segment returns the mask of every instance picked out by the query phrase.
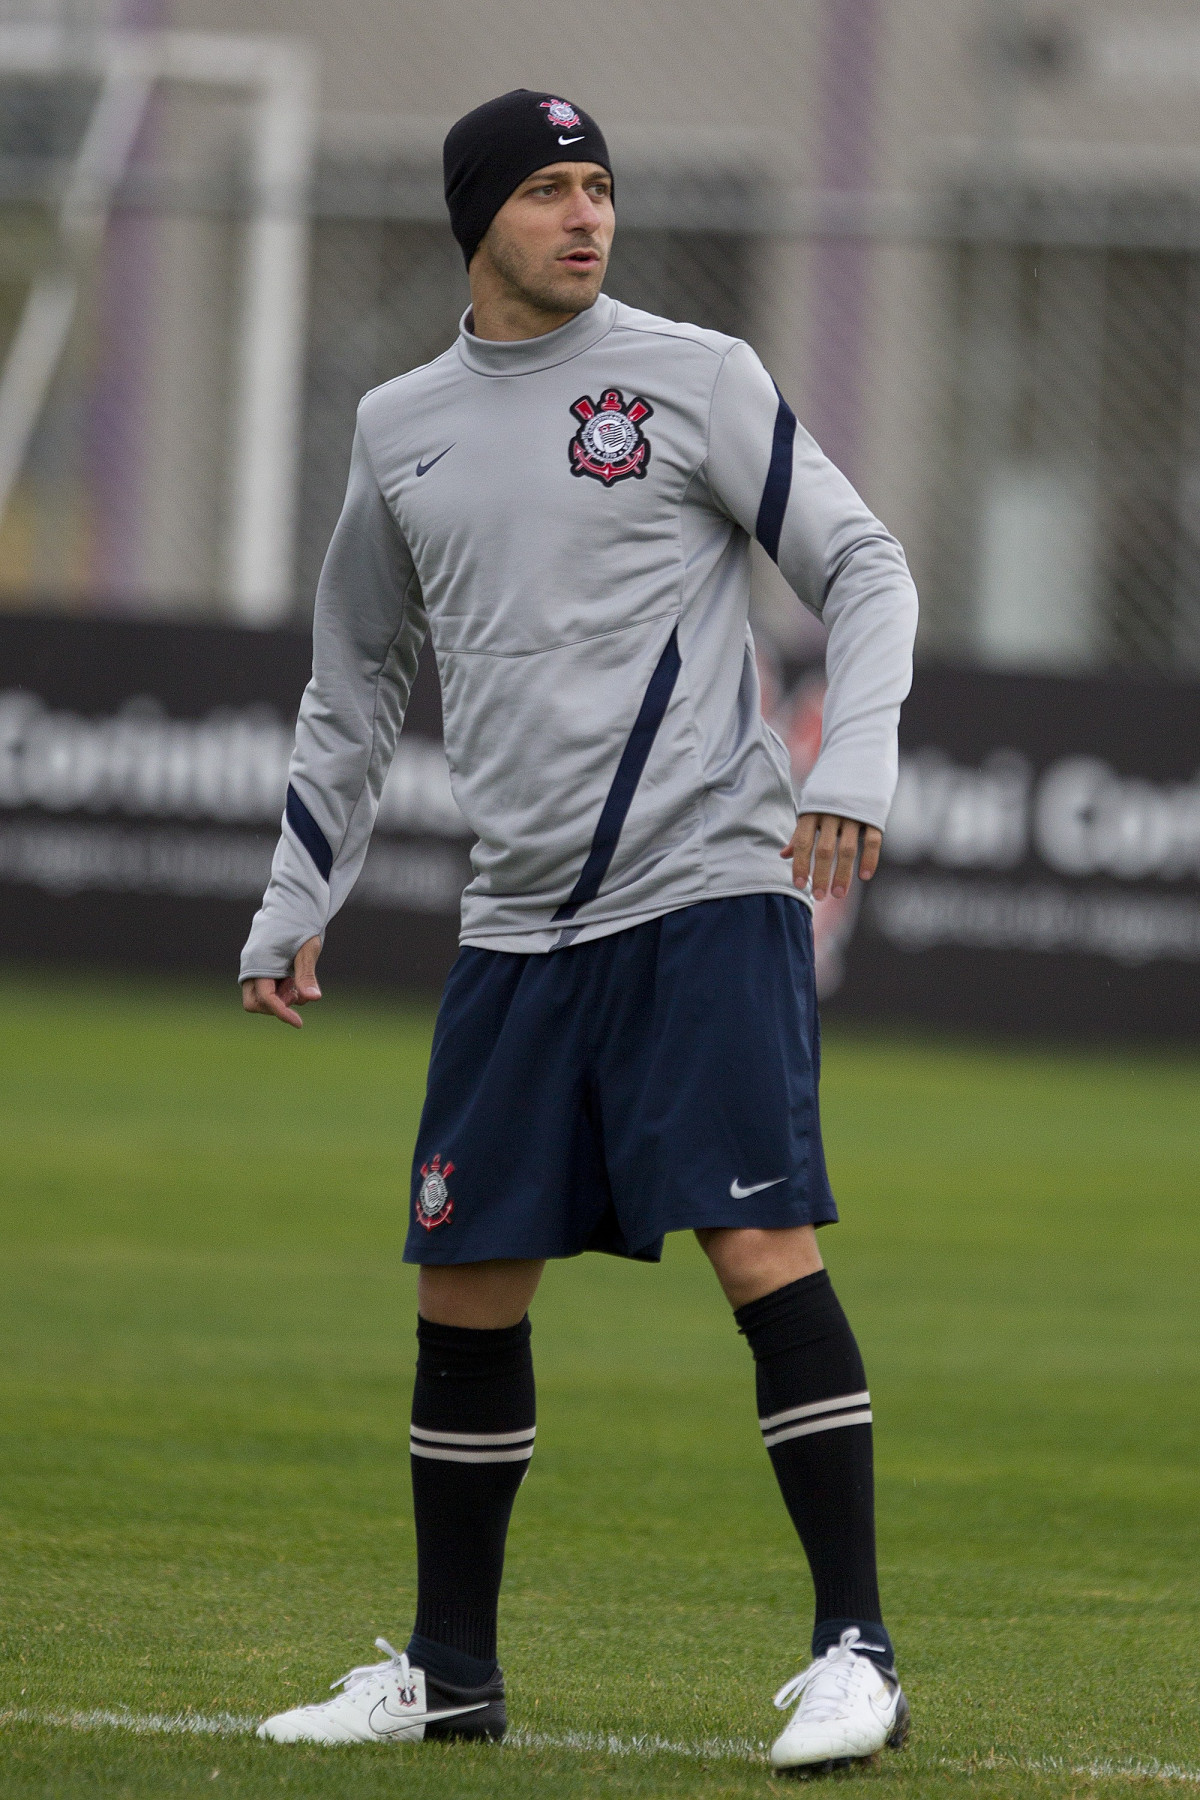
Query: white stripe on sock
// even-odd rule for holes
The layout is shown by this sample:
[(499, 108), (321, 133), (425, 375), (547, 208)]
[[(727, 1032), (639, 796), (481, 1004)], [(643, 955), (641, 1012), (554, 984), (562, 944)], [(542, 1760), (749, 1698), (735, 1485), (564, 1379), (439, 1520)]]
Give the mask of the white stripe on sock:
[(790, 1409), (759, 1419), (760, 1427), (764, 1432), (786, 1423), (845, 1407), (870, 1404), (869, 1390), (824, 1400)]
[(410, 1454), (428, 1459), (480, 1464), (512, 1462), (531, 1459), (534, 1446), (530, 1443), (522, 1448), (510, 1450), (473, 1451), (433, 1447), (410, 1439)]
[(500, 1446), (513, 1444), (532, 1439), (537, 1431), (535, 1426), (518, 1431), (490, 1434), (481, 1434), (435, 1431), (418, 1427), (413, 1423), (410, 1427), (410, 1435), (427, 1442), (467, 1446)]
[(872, 1414), (870, 1408), (813, 1420), (790, 1426), (764, 1437), (764, 1444), (769, 1449), (788, 1440), (845, 1426), (872, 1422)]

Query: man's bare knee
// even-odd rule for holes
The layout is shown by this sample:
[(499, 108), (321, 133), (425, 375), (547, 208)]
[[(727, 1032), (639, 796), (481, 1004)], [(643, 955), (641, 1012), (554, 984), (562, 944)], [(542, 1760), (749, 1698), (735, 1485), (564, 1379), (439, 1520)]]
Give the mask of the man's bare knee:
[(731, 1306), (737, 1308), (807, 1275), (817, 1272), (824, 1267), (812, 1225), (778, 1229), (742, 1228), (715, 1228), (698, 1230), (695, 1235), (711, 1261)]
[(521, 1321), (535, 1293), (544, 1267), (544, 1261), (520, 1260), (497, 1260), (463, 1265), (421, 1266), (418, 1279), (418, 1311), (429, 1322), (476, 1329), (501, 1329)]

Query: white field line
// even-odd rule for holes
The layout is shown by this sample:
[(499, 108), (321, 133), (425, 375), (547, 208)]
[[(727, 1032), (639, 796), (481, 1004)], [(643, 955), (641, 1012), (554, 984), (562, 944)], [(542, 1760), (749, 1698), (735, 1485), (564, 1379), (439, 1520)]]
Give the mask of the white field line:
[[(253, 1735), (260, 1719), (230, 1714), (140, 1714), (125, 1709), (53, 1712), (22, 1708), (0, 1711), (0, 1729), (7, 1725), (24, 1723), (80, 1731), (119, 1729), (139, 1734), (191, 1735), (232, 1737)], [(627, 1738), (599, 1732), (573, 1732), (559, 1735), (539, 1733), (518, 1729), (509, 1732), (502, 1748), (563, 1750), (624, 1756), (674, 1755), (707, 1760), (765, 1761), (767, 1745), (743, 1739), (716, 1738), (680, 1743), (655, 1735), (640, 1735)]]
[(768, 1745), (747, 1739), (715, 1738), (680, 1743), (657, 1735), (640, 1735), (628, 1738), (597, 1732), (572, 1732), (558, 1735), (538, 1733), (517, 1729), (509, 1732), (504, 1742), (506, 1746), (525, 1749), (552, 1749), (625, 1756), (673, 1755), (704, 1760), (766, 1761)]
[(1023, 1759), (997, 1754), (977, 1759), (940, 1759), (943, 1766), (968, 1775), (1008, 1771), (1027, 1773), (1060, 1774), (1086, 1778), (1200, 1785), (1200, 1768), (1157, 1761), (1141, 1762), (1133, 1760), (1098, 1759), (1079, 1764), (1055, 1757)]
[[(768, 1745), (748, 1739), (718, 1738), (681, 1742), (653, 1735), (627, 1737), (597, 1732), (547, 1734), (518, 1729), (509, 1733), (501, 1748), (572, 1751), (620, 1756), (672, 1755), (707, 1761), (722, 1760), (765, 1763)], [(119, 1729), (142, 1735), (250, 1736), (257, 1728), (259, 1718), (232, 1714), (143, 1714), (124, 1709), (59, 1712), (12, 1708), (0, 1711), (0, 1727), (23, 1723), (80, 1731)], [(1200, 1785), (1200, 1767), (1150, 1761), (1098, 1759), (1079, 1764), (1053, 1757), (1024, 1759), (994, 1754), (977, 1759), (939, 1759), (939, 1766), (968, 1776), (1009, 1770), (1020, 1773), (1060, 1774), (1086, 1778)]]
[(259, 1719), (224, 1713), (210, 1716), (187, 1713), (169, 1714), (140, 1714), (125, 1709), (76, 1711), (41, 1711), (25, 1708), (13, 1708), (0, 1711), (0, 1729), (11, 1724), (31, 1724), (86, 1732), (111, 1728), (124, 1730), (143, 1735), (193, 1735), (231, 1737), (251, 1734), (259, 1724)]

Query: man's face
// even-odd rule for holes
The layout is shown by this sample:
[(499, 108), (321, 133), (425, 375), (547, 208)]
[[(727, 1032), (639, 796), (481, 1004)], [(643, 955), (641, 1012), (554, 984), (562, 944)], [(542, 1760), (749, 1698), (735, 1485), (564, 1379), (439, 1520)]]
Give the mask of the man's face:
[(567, 162), (547, 166), (523, 181), (495, 216), (477, 254), (487, 258), (514, 294), (548, 312), (577, 313), (591, 306), (601, 292), (615, 225), (610, 174), (597, 164)]

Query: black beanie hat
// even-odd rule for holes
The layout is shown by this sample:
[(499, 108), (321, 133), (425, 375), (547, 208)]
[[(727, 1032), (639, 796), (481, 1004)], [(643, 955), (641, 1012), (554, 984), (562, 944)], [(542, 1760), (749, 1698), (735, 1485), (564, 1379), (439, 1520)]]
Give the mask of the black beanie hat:
[(445, 195), (454, 235), (461, 247), (468, 267), (494, 216), (521, 183), (536, 170), (561, 161), (596, 162), (612, 174), (607, 144), (598, 125), (587, 115), (556, 95), (520, 88), (485, 103), (458, 120), (446, 136), (443, 152)]

